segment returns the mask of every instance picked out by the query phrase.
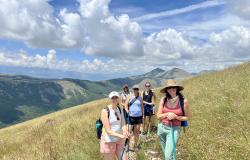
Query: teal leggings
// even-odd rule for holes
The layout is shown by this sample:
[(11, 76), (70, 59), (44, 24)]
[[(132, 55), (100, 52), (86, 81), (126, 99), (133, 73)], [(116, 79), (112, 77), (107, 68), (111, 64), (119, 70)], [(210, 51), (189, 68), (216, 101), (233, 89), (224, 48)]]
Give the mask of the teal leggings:
[[(174, 160), (174, 156), (173, 143), (172, 138), (171, 127), (165, 125), (160, 122), (158, 125), (157, 135), (159, 136), (160, 142), (161, 147), (164, 154), (165, 160)], [(176, 145), (180, 134), (180, 126), (175, 126), (177, 127), (173, 127), (174, 131), (174, 137), (175, 143)]]

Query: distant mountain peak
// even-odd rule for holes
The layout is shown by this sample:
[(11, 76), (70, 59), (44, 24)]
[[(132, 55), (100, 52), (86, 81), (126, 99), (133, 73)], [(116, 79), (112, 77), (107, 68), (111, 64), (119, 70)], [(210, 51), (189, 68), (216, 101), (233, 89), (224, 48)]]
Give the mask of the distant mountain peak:
[(166, 71), (162, 69), (158, 67), (158, 68), (153, 69), (151, 72), (162, 72)]
[(151, 71), (144, 74), (144, 76), (155, 76), (161, 73), (165, 72), (166, 71), (160, 68), (156, 68), (152, 70)]

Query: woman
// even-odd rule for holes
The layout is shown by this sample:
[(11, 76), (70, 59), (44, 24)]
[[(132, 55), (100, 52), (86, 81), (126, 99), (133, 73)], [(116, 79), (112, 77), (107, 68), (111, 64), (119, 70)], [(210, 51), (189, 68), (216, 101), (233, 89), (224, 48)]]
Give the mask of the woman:
[[(146, 135), (147, 133), (148, 137), (150, 135), (151, 127), (152, 123), (151, 125), (151, 118), (154, 113), (154, 103), (156, 99), (156, 96), (154, 92), (152, 91), (150, 82), (146, 82), (145, 85), (145, 91), (143, 91), (142, 96), (144, 107), (144, 114), (143, 129), (143, 133), (141, 134)], [(144, 128), (146, 127), (147, 129)]]
[[(158, 129), (157, 133), (159, 137), (161, 146), (162, 149), (164, 154), (165, 160), (176, 159), (176, 152), (175, 147), (177, 143), (180, 133), (181, 120), (182, 121), (186, 121), (189, 119), (189, 115), (188, 102), (186, 98), (184, 99), (183, 95), (179, 92), (184, 89), (184, 87), (177, 84), (174, 80), (170, 79), (171, 80), (167, 80), (166, 86), (162, 89), (161, 88), (161, 93), (165, 93), (167, 95), (161, 99), (158, 111), (157, 116), (160, 121), (158, 125)], [(185, 116), (183, 116), (183, 114), (180, 103), (182, 101), (184, 101), (184, 110)]]
[[(124, 121), (124, 117), (122, 116), (122, 112), (118, 105), (119, 103), (119, 93), (114, 91), (109, 94), (109, 98), (111, 99), (111, 104), (102, 110), (101, 119), (104, 127), (101, 138), (101, 142), (100, 151), (104, 158), (104, 160), (113, 160), (115, 156), (119, 159), (120, 159), (124, 145), (125, 141), (128, 137), (127, 127), (126, 126)], [(126, 154), (124, 153), (122, 158), (123, 160), (127, 160)]]
[(141, 96), (140, 98), (139, 87), (140, 86), (136, 85), (134, 86), (133, 87), (133, 94), (132, 94), (127, 98), (126, 105), (126, 110), (129, 114), (129, 130), (134, 132), (132, 133), (134, 138), (134, 144), (131, 149), (133, 151), (135, 151), (136, 148), (139, 144), (140, 124), (141, 126), (143, 119), (143, 102)]
[(122, 105), (123, 109), (124, 116), (126, 124), (128, 124), (128, 112), (127, 114), (125, 107), (126, 109), (125, 105), (126, 107), (126, 102), (127, 98), (129, 95), (130, 94), (128, 85), (127, 84), (123, 86), (123, 92), (121, 93), (120, 100), (120, 104)]

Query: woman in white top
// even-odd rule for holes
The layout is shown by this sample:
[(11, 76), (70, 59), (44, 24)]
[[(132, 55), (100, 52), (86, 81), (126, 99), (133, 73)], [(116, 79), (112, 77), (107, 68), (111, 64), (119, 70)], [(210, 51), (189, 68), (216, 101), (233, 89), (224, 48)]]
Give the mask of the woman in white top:
[[(119, 93), (114, 91), (109, 94), (109, 98), (111, 99), (111, 104), (106, 107), (108, 108), (104, 108), (101, 115), (101, 119), (104, 127), (102, 132), (101, 141), (100, 151), (102, 154), (105, 160), (113, 160), (115, 156), (116, 158), (120, 159), (125, 142), (125, 139), (129, 138), (128, 137), (128, 129), (126, 125), (125, 124), (124, 117), (122, 111), (119, 107)], [(126, 154), (124, 153), (122, 158), (123, 160), (127, 160)]]

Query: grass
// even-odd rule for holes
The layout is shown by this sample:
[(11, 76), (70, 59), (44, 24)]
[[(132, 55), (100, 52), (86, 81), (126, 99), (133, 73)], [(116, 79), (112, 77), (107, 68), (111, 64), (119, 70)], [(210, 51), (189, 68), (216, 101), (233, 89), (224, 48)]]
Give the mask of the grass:
[[(250, 155), (250, 90), (250, 62), (244, 64), (218, 72), (201, 75), (184, 81), (183, 84), (185, 87), (184, 94), (189, 101), (191, 113), (191, 118), (186, 133), (181, 132), (181, 137), (178, 146), (178, 155), (179, 159), (190, 160), (221, 160), (227, 159), (232, 160), (245, 159), (249, 159)], [(99, 144), (95, 134), (95, 121), (99, 116), (101, 109), (108, 103), (108, 99), (102, 99), (60, 111), (9, 127), (0, 130), (0, 159), (5, 160), (73, 160), (77, 160), (81, 159), (88, 160), (96, 160), (101, 159), (99, 152)], [(154, 143), (144, 144), (142, 149), (152, 148), (160, 151), (159, 142), (155, 141)], [(146, 159), (142, 151), (138, 153), (138, 159)], [(161, 97), (158, 90), (156, 90), (158, 97)]]

